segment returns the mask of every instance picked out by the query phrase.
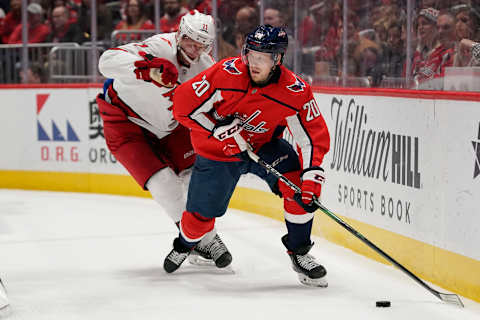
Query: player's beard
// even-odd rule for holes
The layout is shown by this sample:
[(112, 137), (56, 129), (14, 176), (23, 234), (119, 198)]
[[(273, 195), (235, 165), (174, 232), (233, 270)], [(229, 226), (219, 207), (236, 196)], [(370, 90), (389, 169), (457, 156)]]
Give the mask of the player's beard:
[(273, 81), (277, 81), (280, 75), (280, 69), (278, 65), (273, 67), (272, 68), (269, 73), (265, 80), (259, 81), (255, 81), (252, 76), (250, 69), (249, 67), (248, 69), (249, 75), (251, 80), (256, 86), (263, 87), (267, 85)]

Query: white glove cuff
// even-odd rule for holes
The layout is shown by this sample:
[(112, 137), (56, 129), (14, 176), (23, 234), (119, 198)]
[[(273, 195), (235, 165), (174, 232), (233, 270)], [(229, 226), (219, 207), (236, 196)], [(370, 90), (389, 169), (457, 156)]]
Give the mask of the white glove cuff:
[(303, 181), (307, 180), (314, 181), (318, 183), (323, 184), (325, 180), (325, 176), (323, 168), (319, 167), (311, 167), (313, 168), (308, 168), (303, 171), (302, 176), (301, 176)]
[(236, 135), (239, 134), (242, 129), (242, 123), (240, 119), (236, 118), (232, 121), (232, 122), (226, 125), (215, 128), (213, 132), (213, 136), (220, 141), (227, 139)]

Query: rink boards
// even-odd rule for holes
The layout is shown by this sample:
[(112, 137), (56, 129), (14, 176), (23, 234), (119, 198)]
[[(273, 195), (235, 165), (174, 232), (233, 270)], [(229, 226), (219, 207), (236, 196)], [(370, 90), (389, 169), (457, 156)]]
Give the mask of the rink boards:
[[(353, 90), (319, 88), (315, 94), (318, 106), (305, 105), (307, 112), (313, 117), (322, 112), (330, 131), (332, 148), (323, 161), (328, 178), (322, 193), (322, 203), (345, 219), (365, 236), (423, 278), (480, 302), (480, 250), (476, 247), (480, 240), (480, 218), (478, 214), (480, 195), (480, 95), (386, 90)], [(106, 148), (102, 132), (102, 124), (94, 98), (101, 88), (97, 85), (56, 86), (19, 88), (6, 86), (0, 89), (0, 97), (5, 111), (0, 123), (2, 157), (0, 159), (0, 187), (118, 194), (141, 196), (150, 196), (147, 192), (142, 191)], [(269, 193), (264, 182), (248, 175), (241, 182), (231, 203), (232, 207), (282, 219), (282, 202)], [(372, 258), (381, 260), (375, 253), (324, 215), (318, 211), (313, 232)]]

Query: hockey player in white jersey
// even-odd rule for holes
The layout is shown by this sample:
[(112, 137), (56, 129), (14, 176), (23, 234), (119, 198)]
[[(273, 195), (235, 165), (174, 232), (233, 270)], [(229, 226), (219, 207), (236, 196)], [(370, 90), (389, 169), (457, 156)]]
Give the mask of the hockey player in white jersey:
[[(212, 65), (215, 61), (209, 56), (215, 37), (215, 25), (212, 17), (195, 11), (183, 15), (177, 32), (155, 35), (140, 43), (133, 43), (110, 49), (103, 53), (99, 61), (99, 71), (108, 79), (104, 86), (104, 94), (97, 97), (97, 101), (104, 124), (104, 133), (107, 145), (116, 158), (129, 172), (141, 187), (150, 192), (155, 201), (161, 205), (178, 226), (185, 208), (188, 185), (195, 156), (190, 141), (189, 130), (174, 120), (172, 112), (172, 98), (176, 85), (185, 82)], [(191, 263), (202, 263), (201, 257), (213, 260), (218, 268), (227, 267), (233, 258), (214, 229), (206, 238), (193, 249)]]

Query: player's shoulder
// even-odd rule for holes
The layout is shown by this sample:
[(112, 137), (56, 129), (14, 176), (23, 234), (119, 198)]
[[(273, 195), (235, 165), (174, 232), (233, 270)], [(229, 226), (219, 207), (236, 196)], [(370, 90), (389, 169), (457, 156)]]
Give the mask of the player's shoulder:
[(148, 46), (154, 51), (156, 56), (172, 55), (176, 55), (176, 42), (175, 33), (165, 33), (161, 34), (158, 34), (148, 38), (143, 41), (143, 45), (144, 44)]
[(234, 78), (241, 78), (247, 76), (248, 78), (248, 70), (246, 65), (242, 61), (241, 57), (230, 57), (220, 60), (222, 61), (217, 62), (216, 67), (225, 77)]
[(250, 80), (247, 67), (243, 63), (240, 57), (232, 57), (223, 59), (215, 64), (212, 68), (213, 73), (217, 86), (219, 85), (223, 87), (243, 89), (247, 87)]
[(309, 96), (311, 93), (311, 88), (308, 82), (300, 77), (300, 76), (296, 74), (282, 65), (281, 68), (281, 74), (278, 83), (280, 87), (282, 92), (287, 95), (297, 97), (305, 95)]

